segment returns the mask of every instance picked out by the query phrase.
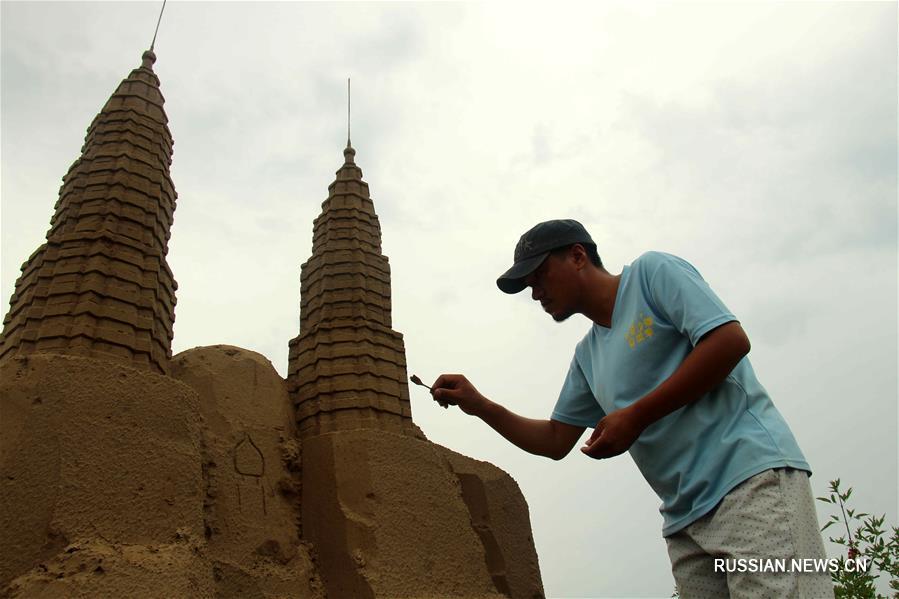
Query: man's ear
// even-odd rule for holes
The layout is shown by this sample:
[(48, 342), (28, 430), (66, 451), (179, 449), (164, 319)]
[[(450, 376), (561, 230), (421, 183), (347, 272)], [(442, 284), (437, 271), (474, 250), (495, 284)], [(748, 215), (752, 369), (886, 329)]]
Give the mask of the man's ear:
[(589, 260), (587, 255), (586, 250), (583, 245), (577, 243), (572, 246), (570, 251), (573, 257), (575, 266), (579, 270), (585, 266)]

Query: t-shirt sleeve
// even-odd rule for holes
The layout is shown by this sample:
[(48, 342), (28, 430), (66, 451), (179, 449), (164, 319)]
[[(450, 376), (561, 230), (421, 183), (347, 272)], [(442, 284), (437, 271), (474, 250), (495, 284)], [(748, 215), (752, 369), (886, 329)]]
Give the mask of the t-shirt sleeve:
[(575, 355), (572, 360), (555, 407), (550, 419), (575, 426), (594, 427), (598, 421), (606, 415), (604, 411), (595, 399)]
[(715, 328), (736, 318), (718, 297), (696, 269), (689, 263), (677, 257), (662, 253), (654, 252), (646, 256), (651, 260), (648, 279), (649, 294), (654, 306), (666, 320), (680, 332), (689, 338), (694, 347), (704, 335)]

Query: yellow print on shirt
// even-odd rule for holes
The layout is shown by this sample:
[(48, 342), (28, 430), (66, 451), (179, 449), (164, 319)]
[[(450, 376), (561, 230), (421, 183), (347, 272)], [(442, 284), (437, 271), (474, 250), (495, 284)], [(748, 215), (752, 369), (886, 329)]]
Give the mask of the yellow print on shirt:
[(627, 341), (630, 348), (634, 349), (636, 345), (652, 337), (653, 333), (652, 325), (653, 321), (651, 317), (645, 317), (641, 311), (639, 318), (635, 319), (625, 335)]

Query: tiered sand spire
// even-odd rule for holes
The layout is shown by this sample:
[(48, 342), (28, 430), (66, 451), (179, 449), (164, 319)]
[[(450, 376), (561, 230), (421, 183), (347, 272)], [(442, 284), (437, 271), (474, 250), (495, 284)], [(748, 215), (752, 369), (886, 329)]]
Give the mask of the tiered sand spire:
[(289, 342), (288, 388), (295, 406), (299, 435), (304, 437), (332, 431), (362, 428), (407, 432), (412, 428), (403, 337), (391, 328), (391, 291), (388, 259), (381, 252), (381, 229), (367, 185), (362, 179), (362, 170), (354, 163), (355, 151), (348, 141), (344, 154), (345, 160), (314, 223), (312, 257), (301, 267), (301, 314), (300, 335)]
[(41, 352), (59, 353), (112, 359), (167, 374), (171, 356), (176, 284), (165, 259), (177, 196), (170, 175), (173, 142), (153, 65), (157, 57), (151, 50), (142, 55), (142, 64), (123, 80), (89, 128), (81, 154), (65, 175), (45, 243), (37, 249), (22, 267), (0, 338), (0, 357)]

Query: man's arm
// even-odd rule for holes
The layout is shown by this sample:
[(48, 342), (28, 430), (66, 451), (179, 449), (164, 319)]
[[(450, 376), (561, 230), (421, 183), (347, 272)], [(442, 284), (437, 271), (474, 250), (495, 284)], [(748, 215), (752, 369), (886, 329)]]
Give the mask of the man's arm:
[(581, 451), (591, 457), (599, 459), (611, 457), (624, 452), (633, 444), (645, 428), (670, 413), (697, 400), (723, 382), (737, 364), (750, 351), (750, 341), (738, 321), (731, 321), (712, 330), (701, 339), (673, 374), (650, 393), (626, 408), (613, 412), (601, 420)]
[(526, 418), (516, 414), (499, 404), (491, 401), (482, 395), (477, 390), (464, 376), (456, 374), (444, 374), (439, 377), (432, 386), (432, 394), (437, 401), (457, 405), (467, 414), (477, 416), (513, 444), (530, 453), (558, 460), (566, 457), (586, 428), (567, 424), (553, 420), (543, 420)]

